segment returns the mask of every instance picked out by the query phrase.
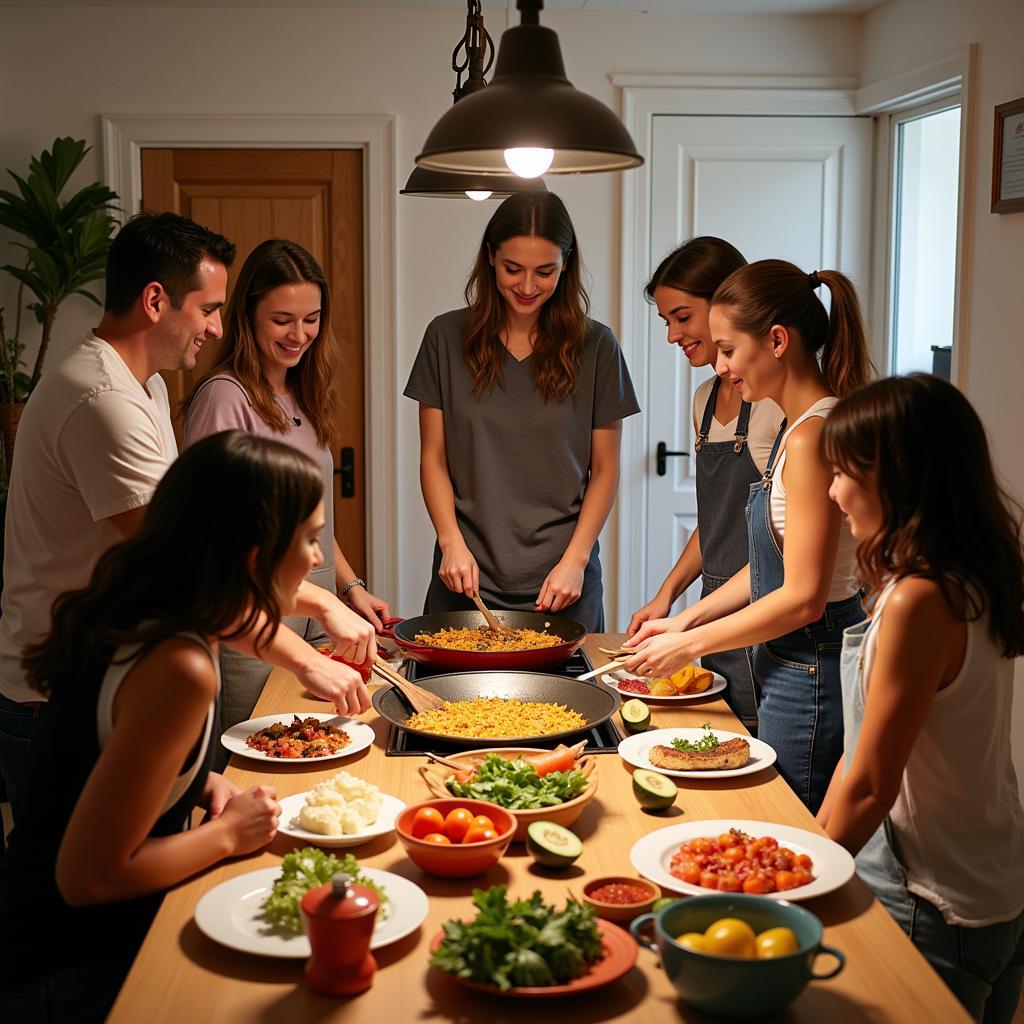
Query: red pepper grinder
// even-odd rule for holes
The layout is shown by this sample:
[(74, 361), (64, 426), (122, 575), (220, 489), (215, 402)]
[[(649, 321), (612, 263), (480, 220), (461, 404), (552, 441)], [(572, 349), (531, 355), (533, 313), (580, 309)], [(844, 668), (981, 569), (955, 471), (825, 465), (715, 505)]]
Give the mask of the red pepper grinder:
[(354, 883), (350, 875), (339, 872), (333, 876), (331, 882), (308, 891), (301, 900), (302, 915), (313, 953), (305, 966), (305, 977), (311, 988), (325, 995), (355, 995), (370, 988), (377, 964), (369, 949), (380, 901), (378, 894), (369, 887)]

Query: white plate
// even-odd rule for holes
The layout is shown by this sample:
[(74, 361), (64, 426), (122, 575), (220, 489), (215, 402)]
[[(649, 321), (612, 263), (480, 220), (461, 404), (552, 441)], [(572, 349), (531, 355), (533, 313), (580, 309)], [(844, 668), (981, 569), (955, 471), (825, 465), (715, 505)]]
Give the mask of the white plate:
[(713, 682), (705, 691), (664, 696), (638, 693), (628, 690), (624, 690), (619, 687), (619, 682), (630, 679), (639, 679), (649, 685), (653, 680), (646, 677), (638, 677), (621, 670), (616, 670), (601, 677), (603, 683), (622, 695), (624, 699), (629, 698), (636, 698), (646, 702), (655, 703), (669, 703), (702, 699), (721, 692), (726, 689), (727, 683), (726, 679), (717, 672), (713, 672)]
[(306, 830), (299, 823), (299, 815), (310, 792), (304, 792), (283, 798), (279, 801), (281, 809), (278, 831), (282, 834), (307, 844), (327, 848), (356, 846), (395, 830), (395, 820), (406, 804), (394, 796), (383, 794), (381, 808), (376, 822), (355, 833), (340, 835), (326, 835)]
[(259, 731), (276, 723), (290, 723), (294, 714), (289, 712), (252, 719), (232, 726), (221, 735), (221, 742), (229, 751), (252, 759), (282, 764), (302, 764), (341, 759), (368, 748), (375, 740), (375, 733), (371, 727), (353, 718), (339, 716), (328, 713), (297, 713), (300, 719), (310, 717), (344, 730), (351, 737), (351, 744), (333, 754), (302, 758), (285, 758), (271, 757), (246, 745), (246, 738)]
[(647, 834), (631, 848), (631, 862), (638, 872), (668, 890), (691, 895), (706, 895), (716, 891), (685, 882), (673, 876), (669, 870), (671, 859), (682, 843), (700, 837), (715, 837), (735, 827), (754, 837), (770, 836), (795, 852), (809, 855), (813, 862), (814, 880), (806, 885), (779, 892), (764, 894), (769, 899), (800, 901), (834, 891), (846, 883), (854, 875), (855, 867), (853, 858), (846, 849), (824, 836), (794, 827), (762, 821), (721, 819), (715, 820), (693, 821), (664, 828)]
[(772, 765), (776, 759), (776, 751), (766, 743), (752, 737), (719, 730), (711, 730), (721, 743), (734, 738), (746, 739), (750, 746), (750, 758), (744, 766), (734, 769), (708, 770), (671, 770), (652, 765), (647, 754), (656, 745), (670, 746), (673, 739), (684, 739), (693, 742), (698, 741), (706, 735), (707, 730), (691, 728), (674, 728), (647, 731), (625, 738), (618, 746), (618, 752), (623, 759), (635, 767), (647, 769), (672, 777), (689, 778), (729, 778), (758, 772)]
[[(274, 928), (261, 919), (261, 910), (263, 902), (281, 873), (280, 867), (269, 867), (231, 878), (206, 893), (197, 904), (194, 914), (197, 927), (211, 939), (233, 949), (265, 956), (304, 959), (312, 954), (306, 933), (294, 934)], [(360, 866), (360, 872), (384, 890), (389, 898), (390, 916), (376, 926), (371, 942), (371, 949), (377, 949), (406, 937), (420, 925), (427, 914), (428, 898), (421, 888), (404, 877), (383, 870)]]

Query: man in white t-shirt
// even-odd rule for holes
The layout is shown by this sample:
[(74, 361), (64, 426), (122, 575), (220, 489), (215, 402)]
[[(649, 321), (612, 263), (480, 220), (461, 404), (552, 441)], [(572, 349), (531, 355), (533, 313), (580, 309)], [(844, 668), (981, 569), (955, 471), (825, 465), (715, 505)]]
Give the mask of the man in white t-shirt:
[[(42, 696), (31, 688), (21, 666), (22, 649), (48, 635), (53, 602), (61, 593), (87, 586), (99, 557), (112, 545), (134, 534), (157, 485), (177, 453), (166, 387), (158, 371), (192, 370), (206, 337), (219, 338), (229, 270), (236, 248), (227, 239), (177, 214), (141, 214), (129, 220), (113, 241), (108, 259), (104, 318), (94, 332), (88, 333), (61, 365), (49, 367), (28, 402), (18, 431), (7, 505), (0, 627), (0, 767), (8, 799), (13, 801), (39, 713)], [(292, 670), (310, 690), (335, 702), (341, 712), (365, 710), (369, 699), (358, 673), (317, 653), (290, 631), (283, 628), (261, 657)], [(310, 595), (307, 614), (320, 620), (331, 637), (359, 664), (373, 651), (372, 628), (336, 600), (331, 605), (317, 594)], [(254, 654), (250, 641), (242, 639), (237, 646)]]

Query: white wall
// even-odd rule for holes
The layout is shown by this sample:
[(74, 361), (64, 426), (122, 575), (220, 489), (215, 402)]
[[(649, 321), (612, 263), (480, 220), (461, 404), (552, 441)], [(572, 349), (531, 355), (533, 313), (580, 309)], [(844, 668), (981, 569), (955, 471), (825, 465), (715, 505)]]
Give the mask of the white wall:
[[(448, 60), (465, 22), (459, 11), (214, 9), (189, 8), (0, 8), (0, 39), (5, 40), (0, 68), (0, 167), (27, 170), (27, 160), (60, 133), (98, 142), (98, 117), (110, 113), (381, 113), (397, 115), (398, 176), (402, 184), (430, 127), (448, 105), (454, 82)], [(607, 77), (614, 72), (817, 75), (856, 75), (859, 59), (859, 17), (749, 16), (612, 14), (571, 12), (542, 18), (559, 32), (569, 76), (574, 84), (614, 106), (617, 99)], [(464, 279), (484, 225), (496, 204), (397, 197), (398, 279), (395, 297), (398, 329), (399, 394), (425, 324), (433, 315), (460, 303)], [(615, 174), (549, 179), (571, 210), (592, 278), (593, 315), (618, 329), (619, 177)], [(399, 614), (418, 614), (427, 578), (432, 537), (418, 491), (415, 406), (397, 398), (401, 578), (398, 593), (388, 595)], [(97, 317), (85, 300), (74, 299), (61, 309), (54, 356)], [(73, 185), (101, 176), (100, 156), (94, 149)], [(0, 282), (0, 304), (12, 310), (14, 289)], [(497, 40), (506, 19), (488, 14), (488, 27)], [(0, 237), (0, 264), (18, 254)], [(606, 570), (614, 564), (614, 543), (604, 545)]]
[[(1024, 446), (1019, 442), (1024, 431), (1020, 393), (1024, 372), (1024, 291), (1021, 287), (1021, 271), (1024, 264), (1024, 213), (1001, 215), (990, 214), (994, 106), (1024, 96), (1024, 71), (1018, 42), (1024, 34), (1024, 6), (1017, 0), (893, 0), (865, 17), (860, 74), (861, 85), (874, 83), (906, 69), (943, 57), (973, 42), (978, 44), (978, 73), (972, 109), (965, 113), (974, 121), (976, 144), (969, 172), (973, 175), (973, 190), (965, 252), (971, 285), (968, 335), (958, 340), (966, 360), (965, 391), (985, 423), (997, 466), (1005, 482), (1018, 498), (1024, 498)], [(1018, 775), (1024, 778), (1024, 660), (1018, 660), (1013, 732)]]

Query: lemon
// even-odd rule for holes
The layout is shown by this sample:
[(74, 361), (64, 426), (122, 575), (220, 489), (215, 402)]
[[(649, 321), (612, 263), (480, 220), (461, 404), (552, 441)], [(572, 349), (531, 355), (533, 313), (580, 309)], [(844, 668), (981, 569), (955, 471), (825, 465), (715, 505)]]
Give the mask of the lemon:
[(679, 935), (676, 940), (679, 945), (697, 952), (703, 953), (707, 952), (705, 936), (701, 933), (697, 932), (690, 932)]
[(736, 918), (723, 918), (710, 925), (704, 934), (705, 951), (715, 955), (742, 958), (754, 958), (756, 954), (756, 942), (755, 933), (748, 923)]
[(760, 933), (756, 938), (756, 956), (760, 959), (767, 959), (785, 956), (798, 951), (799, 945), (793, 932), (788, 927), (776, 927)]

